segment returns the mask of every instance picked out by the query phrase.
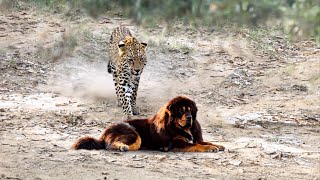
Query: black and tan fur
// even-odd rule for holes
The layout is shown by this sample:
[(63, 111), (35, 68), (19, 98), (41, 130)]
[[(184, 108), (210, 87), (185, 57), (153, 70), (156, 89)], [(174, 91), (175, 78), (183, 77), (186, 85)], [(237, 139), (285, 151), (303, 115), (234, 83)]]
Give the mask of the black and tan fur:
[(198, 152), (215, 152), (224, 150), (223, 146), (212, 144), (213, 143), (203, 141), (201, 129), (200, 125), (196, 118), (197, 112), (196, 104), (188, 98), (183, 96), (179, 96), (172, 99), (161, 108), (156, 115), (148, 119), (142, 119), (128, 120), (121, 123), (114, 124), (106, 128), (105, 130), (99, 139), (95, 139), (90, 137), (84, 137), (75, 142), (72, 147), (74, 149), (86, 149), (90, 150), (95, 149), (109, 149), (123, 151), (132, 151), (142, 149), (167, 151)]

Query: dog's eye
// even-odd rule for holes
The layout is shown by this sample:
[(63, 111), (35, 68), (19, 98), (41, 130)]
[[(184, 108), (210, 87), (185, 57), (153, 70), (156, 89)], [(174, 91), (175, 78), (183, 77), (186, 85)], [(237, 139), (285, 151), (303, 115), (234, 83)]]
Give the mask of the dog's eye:
[(183, 109), (179, 110), (179, 114), (181, 115), (185, 112), (182, 110)]

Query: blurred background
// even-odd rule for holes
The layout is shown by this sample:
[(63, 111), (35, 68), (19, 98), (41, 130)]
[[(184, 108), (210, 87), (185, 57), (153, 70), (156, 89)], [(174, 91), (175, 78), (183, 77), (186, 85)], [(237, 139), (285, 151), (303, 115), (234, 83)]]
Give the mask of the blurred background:
[[(227, 25), (231, 25), (237, 27), (241, 26), (252, 27), (257, 27), (279, 26), (287, 34), (291, 40), (311, 39), (316, 41), (319, 48), (320, 44), (320, 0), (227, 0), (159, 0), (155, 1), (149, 0), (25, 0), (22, 2), (29, 2), (40, 6), (44, 6), (59, 11), (75, 11), (84, 10), (89, 14), (94, 17), (104, 14), (111, 10), (114, 12), (117, 11), (117, 15), (132, 19), (137, 24), (145, 26), (157, 26), (158, 22), (167, 23), (169, 30), (175, 21), (179, 21), (191, 26), (198, 27), (198, 26), (217, 27)], [(15, 0), (2, 0), (1, 6), (4, 8), (8, 6), (18, 6), (21, 1)]]

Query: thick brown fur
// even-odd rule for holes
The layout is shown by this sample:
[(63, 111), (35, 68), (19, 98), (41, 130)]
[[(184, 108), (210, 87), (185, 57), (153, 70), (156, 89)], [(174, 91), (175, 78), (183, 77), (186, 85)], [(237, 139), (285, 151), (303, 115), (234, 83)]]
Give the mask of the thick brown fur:
[(114, 124), (106, 128), (105, 130), (99, 139), (95, 139), (90, 137), (85, 137), (81, 138), (72, 145), (72, 149), (86, 149), (90, 150), (95, 149), (108, 149), (124, 151), (132, 151), (142, 149), (167, 151), (172, 150), (172, 151), (189, 152), (215, 152), (224, 150), (223, 146), (213, 144), (209, 142), (204, 142), (203, 139), (200, 125), (196, 118), (197, 112), (197, 107), (195, 102), (184, 96), (179, 96), (172, 99), (161, 108), (156, 115), (148, 119), (140, 119), (128, 120), (121, 123)]

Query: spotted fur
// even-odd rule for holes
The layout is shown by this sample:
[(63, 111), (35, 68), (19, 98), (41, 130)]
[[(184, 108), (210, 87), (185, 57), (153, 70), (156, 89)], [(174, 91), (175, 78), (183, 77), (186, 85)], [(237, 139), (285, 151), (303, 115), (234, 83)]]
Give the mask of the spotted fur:
[(132, 35), (128, 28), (121, 26), (113, 30), (110, 40), (109, 49), (109, 53), (108, 72), (113, 75), (113, 80), (115, 84), (115, 88), (117, 96), (117, 102), (119, 106), (122, 106), (124, 114), (128, 115), (129, 117), (133, 115), (137, 115), (138, 111), (136, 105), (136, 98), (141, 74), (147, 62), (146, 51), (147, 43), (141, 43), (134, 37)]

